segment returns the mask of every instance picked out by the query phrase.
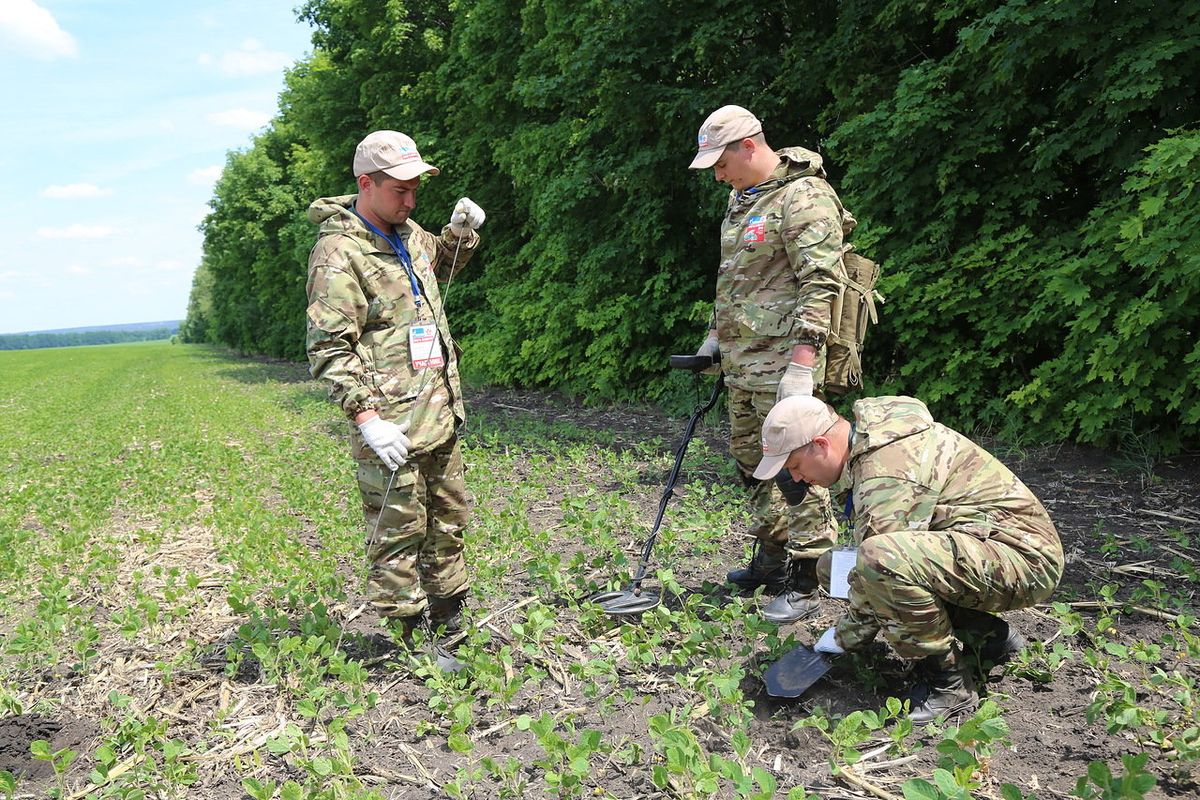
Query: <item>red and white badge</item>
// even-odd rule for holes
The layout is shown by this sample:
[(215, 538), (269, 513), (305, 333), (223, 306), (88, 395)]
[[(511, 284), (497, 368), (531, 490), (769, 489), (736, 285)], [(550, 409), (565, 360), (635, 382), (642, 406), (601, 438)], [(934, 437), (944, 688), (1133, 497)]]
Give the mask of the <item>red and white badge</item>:
[(760, 215), (756, 215), (748, 218), (745, 230), (743, 234), (743, 241), (746, 243), (760, 243), (765, 241), (765, 217)]
[(427, 368), (439, 368), (446, 364), (442, 353), (439, 332), (435, 325), (431, 324), (411, 326), (409, 332), (409, 348), (412, 366), (414, 370), (421, 370)]

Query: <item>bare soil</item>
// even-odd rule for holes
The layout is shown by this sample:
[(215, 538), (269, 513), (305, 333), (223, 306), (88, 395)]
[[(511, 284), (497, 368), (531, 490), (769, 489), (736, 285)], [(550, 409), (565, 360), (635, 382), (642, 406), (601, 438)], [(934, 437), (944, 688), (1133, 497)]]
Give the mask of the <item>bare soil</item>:
[[(467, 756), (449, 750), (444, 736), (419, 730), (418, 721), (429, 719), (427, 684), (388, 663), (395, 650), (361, 595), (329, 612), (345, 629), (344, 649), (369, 665), (378, 705), (350, 726), (358, 774), (387, 798), (438, 798), (459, 769), (484, 757), (518, 760), (530, 781), (525, 797), (549, 796), (534, 762), (545, 755), (531, 736), (513, 731), (516, 715), (573, 714), (577, 729), (599, 729), (606, 743), (635, 744), (652, 754), (645, 720), (693, 701), (673, 681), (669, 665), (619, 665), (619, 684), (649, 697), (646, 704), (618, 703), (614, 712), (581, 695), (560, 665), (548, 664), (545, 686), (528, 686), (509, 703), (478, 710), (471, 732), (476, 749)], [(1185, 456), (1155, 463), (1089, 448), (1061, 446), (1018, 449), (987, 443), (1042, 499), (1058, 526), (1068, 560), (1056, 601), (1088, 603), (1104, 584), (1117, 584), (1124, 599), (1148, 577), (1167, 583), (1185, 605), (1157, 611), (1195, 614), (1194, 584), (1180, 578), (1174, 559), (1195, 563), (1200, 546), (1200, 456)], [(1042, 608), (1006, 615), (1029, 641), (1065, 642), (1076, 655), (1044, 685), (994, 667), (984, 690), (1002, 703), (1011, 743), (997, 750), (987, 763), (979, 796), (998, 797), (997, 784), (1008, 781), (1039, 797), (1067, 797), (1091, 761), (1104, 760), (1119, 772), (1121, 755), (1148, 750), (1125, 735), (1106, 733), (1102, 719), (1089, 724), (1085, 711), (1094, 694), (1097, 673), (1077, 656), (1092, 643), (1084, 633), (1069, 638)], [(742, 689), (754, 704), (751, 760), (774, 773), (783, 789), (800, 784), (823, 797), (867, 798), (867, 791), (830, 776), (828, 743), (811, 730), (792, 727), (819, 707), (834, 715), (877, 708), (907, 685), (909, 668), (880, 644), (864, 656), (844, 660), (798, 702), (767, 697), (761, 684), (762, 652), (746, 660)], [(153, 686), (154, 708), (168, 709), (176, 735), (203, 739), (217, 717), (260, 710), (265, 731), (283, 718), (251, 660), (231, 676), (225, 674), (226, 645), (235, 644), (238, 621), (222, 604), (217, 575), (187, 634), (210, 645), (198, 671), (181, 670), (170, 684)], [(671, 456), (686, 421), (644, 406), (583, 407), (566, 398), (539, 392), (489, 389), (470, 394), (467, 408), (486, 412), (492, 424), (521, 426), (533, 419), (569, 433), (602, 433), (613, 450), (658, 441), (661, 455)], [(45, 791), (55, 783), (49, 765), (29, 758), (29, 744), (37, 738), (90, 755), (100, 738), (98, 721), (77, 715), (55, 719), (26, 714), (0, 718), (0, 768), (25, 777), (22, 792)], [(230, 759), (205, 758), (193, 796), (217, 799), (242, 798), (243, 746), (255, 744), (264, 760), (253, 773), (281, 780), (300, 775), (280, 757), (270, 755), (248, 731), (231, 733)], [(747, 557), (745, 531), (721, 532), (718, 558), (677, 553), (670, 567), (684, 589), (720, 600), (724, 573)], [(531, 528), (552, 530), (563, 521), (559, 499), (590, 486), (603, 490), (616, 484), (599, 469), (588, 472), (563, 472), (558, 486), (529, 513)], [(891, 764), (864, 765), (861, 772), (887, 795), (898, 797), (905, 778), (930, 775), (939, 755), (931, 746)], [(625, 768), (611, 760), (597, 768), (593, 784), (620, 798), (669, 797), (651, 784), (647, 767)], [(589, 659), (589, 646), (613, 641), (625, 620), (598, 634), (579, 625), (577, 606), (561, 605), (556, 630), (568, 634), (562, 652), (582, 663)], [(1159, 779), (1149, 798), (1200, 796), (1191, 767), (1156, 751), (1147, 767)], [(1169, 622), (1142, 603), (1142, 610), (1120, 615), (1112, 638), (1125, 643), (1162, 641)], [(516, 569), (506, 578), (500, 598), (474, 598), (473, 620), (510, 608), (531, 594), (527, 575)], [(656, 509), (666, 474), (647, 462), (635, 502), (647, 524)], [(703, 713), (691, 721), (703, 747), (731, 757), (730, 733)], [(820, 617), (791, 627), (797, 641), (806, 642), (840, 615), (839, 601), (828, 600)], [(67, 693), (91, 676), (53, 674), (41, 678), (43, 694)], [(723, 454), (727, 429), (711, 419), (696, 435)], [(566, 534), (550, 541), (565, 562), (588, 543)], [(730, 471), (706, 464), (680, 481), (720, 479)], [(92, 761), (82, 756), (68, 774), (69, 785), (83, 786)], [(303, 380), (294, 365), (274, 365), (264, 380)], [(181, 558), (212, 558), (192, 553), (207, 546), (199, 536), (176, 546)], [(516, 617), (499, 613), (491, 624), (499, 643)], [(1172, 662), (1162, 666), (1200, 678), (1200, 664)], [(482, 781), (472, 797), (501, 797), (501, 787)], [(1142, 667), (1114, 660), (1114, 667), (1132, 678)], [(348, 576), (357, 576), (362, 566), (348, 557), (342, 564)], [(119, 659), (105, 666), (104, 675), (133, 667)], [(635, 560), (642, 542), (630, 541), (628, 553)], [(1093, 608), (1079, 607), (1087, 620), (1095, 617)]]

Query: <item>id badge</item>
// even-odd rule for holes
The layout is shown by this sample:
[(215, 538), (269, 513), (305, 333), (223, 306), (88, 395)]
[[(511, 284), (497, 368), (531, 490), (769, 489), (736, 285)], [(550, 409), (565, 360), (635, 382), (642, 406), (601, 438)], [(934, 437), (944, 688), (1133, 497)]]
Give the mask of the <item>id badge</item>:
[(437, 327), (431, 324), (410, 325), (409, 336), (409, 347), (411, 363), (414, 370), (420, 370), (432, 367), (437, 368), (443, 367), (445, 362), (442, 352), (439, 333)]
[(855, 567), (857, 559), (857, 548), (840, 548), (831, 551), (830, 582), (829, 593), (832, 598), (848, 599), (849, 588), (848, 579), (849, 572)]

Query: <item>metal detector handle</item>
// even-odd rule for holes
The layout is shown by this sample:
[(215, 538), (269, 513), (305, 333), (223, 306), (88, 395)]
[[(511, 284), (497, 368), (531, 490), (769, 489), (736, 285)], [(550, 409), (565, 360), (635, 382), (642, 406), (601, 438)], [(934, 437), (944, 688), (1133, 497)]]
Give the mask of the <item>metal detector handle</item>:
[(720, 363), (720, 356), (719, 353), (714, 357), (699, 355), (673, 355), (669, 356), (669, 364), (671, 369), (678, 369), (687, 370), (695, 373), (699, 373)]
[(725, 386), (723, 374), (718, 374), (711, 396), (704, 404), (696, 406), (690, 417), (683, 436), (677, 449), (673, 466), (669, 474), (651, 531), (647, 538), (639, 564), (639, 568), (631, 583), (631, 589), (640, 589), (640, 584), (645, 575), (650, 554), (655, 544), (668, 502), (673, 493), (687, 448), (693, 436), (698, 421), (715, 406)]

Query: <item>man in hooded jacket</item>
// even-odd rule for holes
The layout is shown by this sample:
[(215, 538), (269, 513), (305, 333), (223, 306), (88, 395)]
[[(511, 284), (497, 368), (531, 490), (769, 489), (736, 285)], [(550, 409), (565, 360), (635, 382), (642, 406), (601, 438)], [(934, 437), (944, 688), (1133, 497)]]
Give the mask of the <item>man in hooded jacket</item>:
[(763, 609), (763, 617), (778, 623), (794, 622), (818, 611), (816, 560), (836, 541), (837, 525), (827, 491), (814, 487), (797, 506), (785, 505), (773, 482), (756, 480), (752, 474), (761, 454), (760, 429), (769, 410), (781, 397), (821, 395), (825, 373), (826, 340), (830, 333), (834, 304), (844, 284), (843, 243), (856, 224), (826, 180), (820, 154), (798, 147), (775, 151), (766, 143), (761, 122), (747, 109), (731, 104), (714, 111), (698, 130), (698, 151), (689, 168), (713, 169), (716, 180), (731, 185), (727, 211), (721, 227), (721, 261), (718, 268), (714, 312), (706, 340), (697, 355), (719, 355), (729, 392), (730, 448), (752, 497), (750, 531), (756, 546), (748, 566), (728, 572), (728, 580), (747, 592), (761, 587), (778, 596)]
[[(979, 660), (999, 663), (1025, 644), (996, 613), (1029, 607), (1048, 599), (1061, 577), (1065, 559), (1056, 528), (1038, 498), (999, 460), (963, 435), (934, 421), (924, 404), (912, 397), (875, 397), (856, 401), (849, 421), (816, 397), (793, 397), (782, 400), (769, 413), (763, 427), (763, 457), (753, 475), (766, 481), (785, 469), (797, 483), (828, 487), (835, 496), (851, 495), (850, 512), (857, 556), (849, 575), (849, 610), (816, 641), (815, 650), (832, 653), (861, 649), (881, 632), (901, 658), (922, 659), (928, 694), (914, 694), (909, 718), (918, 723), (973, 709), (979, 698), (959, 641), (976, 644)], [(828, 585), (829, 557), (821, 558), (821, 581)]]
[(440, 171), (423, 160), (410, 136), (384, 129), (366, 136), (356, 149), (352, 167), (359, 192), (355, 195), (321, 198), (311, 204), (307, 218), (320, 228), (309, 259), (307, 349), (312, 375), (329, 383), (331, 400), (347, 415), (367, 529), (368, 597), (381, 615), (406, 639), (426, 614), (433, 628), (456, 629), (469, 582), (463, 550), (463, 532), (469, 517), (463, 462), (456, 431), (466, 417), (459, 380), (458, 355), (443, 310), (437, 277), (448, 279), (471, 258), (480, 240), (475, 231), (484, 221), (484, 211), (467, 197), (459, 200), (448, 223), (437, 237), (410, 219), (422, 175), (436, 176)]

